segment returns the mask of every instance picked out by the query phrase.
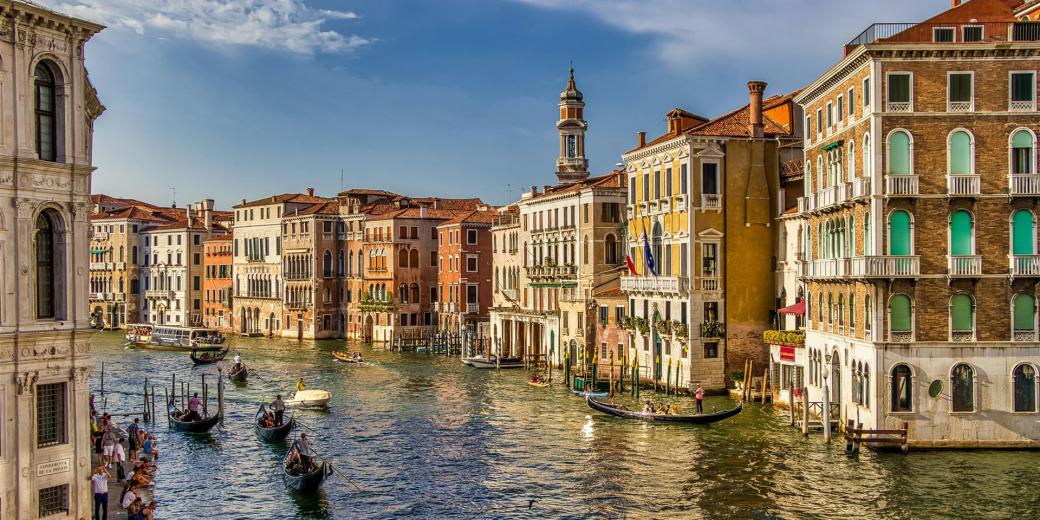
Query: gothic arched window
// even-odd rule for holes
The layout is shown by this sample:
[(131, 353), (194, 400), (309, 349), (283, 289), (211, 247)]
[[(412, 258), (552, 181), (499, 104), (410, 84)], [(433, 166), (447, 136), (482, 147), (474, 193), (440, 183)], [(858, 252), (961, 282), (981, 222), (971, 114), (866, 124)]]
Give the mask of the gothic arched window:
[(48, 161), (57, 161), (57, 102), (55, 77), (51, 67), (44, 62), (40, 62), (36, 66), (34, 73), (35, 80), (34, 89), (34, 98), (36, 141), (36, 149), (41, 160)]

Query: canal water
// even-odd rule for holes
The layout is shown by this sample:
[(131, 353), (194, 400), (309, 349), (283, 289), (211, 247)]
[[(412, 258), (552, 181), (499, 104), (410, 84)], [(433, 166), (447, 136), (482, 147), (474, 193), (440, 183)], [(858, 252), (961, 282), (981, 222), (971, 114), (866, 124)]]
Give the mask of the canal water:
[[(155, 489), (161, 519), (476, 518), (1037, 518), (1040, 510), (1040, 452), (913, 452), (908, 456), (862, 452), (857, 459), (846, 456), (841, 442), (826, 446), (818, 434), (806, 439), (770, 407), (751, 406), (738, 416), (712, 426), (649, 425), (600, 415), (561, 387), (542, 389), (526, 385), (524, 370), (496, 372), (465, 367), (457, 359), (361, 347), (368, 365), (359, 367), (336, 362), (330, 352), (343, 349), (343, 342), (231, 338), (253, 373), (246, 385), (226, 387), (226, 419), (208, 435), (194, 436), (168, 430), (164, 417), (151, 427), (158, 435), (161, 454)], [(260, 401), (291, 393), (299, 376), (311, 388), (332, 391), (331, 412), (299, 412), (296, 417), (311, 430), (314, 447), (366, 491), (360, 493), (341, 477), (331, 476), (316, 496), (291, 495), (282, 482), (280, 463), (287, 446), (266, 444), (255, 436), (252, 420)], [(202, 373), (215, 383), (216, 367), (193, 368), (186, 354), (126, 349), (119, 333), (103, 332), (92, 339), (97, 364), (92, 387), (98, 394), (101, 361), (105, 367), (105, 398), (97, 401), (113, 414), (141, 411), (143, 378), (168, 386), (172, 372), (196, 389)], [(728, 408), (734, 403), (721, 397), (707, 399), (707, 408)]]

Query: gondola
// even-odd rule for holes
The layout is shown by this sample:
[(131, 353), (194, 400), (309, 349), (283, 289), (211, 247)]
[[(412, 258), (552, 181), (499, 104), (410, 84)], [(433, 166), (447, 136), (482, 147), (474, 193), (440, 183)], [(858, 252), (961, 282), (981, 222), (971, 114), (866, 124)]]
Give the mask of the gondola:
[(358, 364), (362, 363), (362, 360), (353, 358), (351, 354), (343, 352), (334, 351), (333, 355), (338, 361), (346, 363), (351, 363)]
[(522, 368), (524, 367), (524, 363), (522, 359), (518, 357), (512, 358), (497, 358), (499, 359), (493, 358), (469, 358), (470, 365), (479, 369), (505, 369)]
[(741, 403), (731, 409), (713, 413), (694, 415), (677, 415), (655, 414), (625, 410), (600, 402), (588, 396), (587, 404), (592, 409), (615, 416), (630, 419), (654, 422), (701, 424), (709, 424), (729, 418), (741, 412), (742, 408)]
[(197, 350), (192, 350), (190, 353), (190, 357), (195, 365), (199, 365), (212, 364), (223, 360), (229, 352), (229, 345), (222, 350), (222, 351), (214, 353), (208, 352), (204, 352), (200, 354)]
[(228, 373), (228, 377), (230, 381), (239, 383), (246, 382), (248, 373), (248, 369), (244, 364), (240, 364), (240, 368), (235, 372), (234, 367), (230, 368)]
[(304, 493), (316, 491), (325, 479), (332, 471), (331, 467), (326, 461), (321, 461), (313, 471), (299, 475), (294, 475), (290, 473), (288, 465), (289, 459), (294, 450), (298, 448), (295, 441), (283, 461), (283, 477), (287, 486), (296, 491)]
[(295, 423), (294, 417), (290, 416), (286, 421), (283, 417), (283, 425), (272, 428), (265, 428), (261, 426), (259, 421), (266, 409), (266, 405), (262, 404), (255, 417), (256, 432), (263, 440), (271, 442), (276, 441), (280, 441), (286, 438), (294, 427)]
[(168, 401), (168, 416), (171, 426), (177, 430), (192, 433), (204, 433), (209, 431), (220, 419), (219, 413), (198, 421), (181, 421), (174, 417), (174, 413), (175, 407), (172, 401)]

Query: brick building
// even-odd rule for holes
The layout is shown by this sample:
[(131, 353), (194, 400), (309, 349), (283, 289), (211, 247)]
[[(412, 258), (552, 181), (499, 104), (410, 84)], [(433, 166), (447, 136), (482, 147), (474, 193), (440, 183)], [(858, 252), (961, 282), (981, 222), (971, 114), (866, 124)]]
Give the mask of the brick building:
[(282, 336), (300, 339), (336, 338), (344, 335), (346, 319), (343, 307), (344, 292), (343, 287), (346, 271), (346, 240), (344, 224), (340, 216), (340, 201), (329, 201), (302, 208), (294, 208), (292, 212), (284, 214), (282, 220), (282, 270), (285, 287), (283, 298), (284, 314)]
[(435, 304), (438, 329), (459, 335), (468, 330), (476, 335), (481, 323), (485, 328), (488, 321), (488, 310), (492, 304), (492, 263), (493, 259), (491, 225), (497, 214), (493, 208), (482, 207), (462, 214), (437, 226), (438, 236), (438, 298)]
[(232, 233), (222, 235), (216, 236), (203, 242), (203, 267), (202, 292), (203, 322), (204, 326), (225, 332), (234, 332), (234, 316), (232, 310), (232, 278), (233, 262)]
[(1014, 21), (1021, 0), (970, 0), (919, 24), (874, 24), (846, 45), (844, 58), (796, 96), (805, 111), (805, 197), (799, 201), (802, 251), (808, 326), (803, 355), (805, 380), (811, 402), (827, 399), (839, 406), (839, 419), (857, 418), (868, 428), (895, 428), (908, 421), (911, 444), (931, 446), (1040, 446), (1040, 432), (1036, 429), (1038, 348), (1036, 302), (1040, 268), (1036, 228), (1040, 183), (1036, 162), (1037, 104), (1037, 71), (1040, 66), (1040, 23)]

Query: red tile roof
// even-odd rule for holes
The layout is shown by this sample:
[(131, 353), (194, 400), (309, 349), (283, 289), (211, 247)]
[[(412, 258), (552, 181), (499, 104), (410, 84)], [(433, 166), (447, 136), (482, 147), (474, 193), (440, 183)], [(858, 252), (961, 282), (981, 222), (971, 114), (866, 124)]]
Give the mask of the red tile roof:
[(608, 289), (594, 290), (592, 294), (594, 298), (617, 299), (624, 299), (627, 295), (619, 288), (612, 288)]
[(319, 196), (315, 196), (298, 193), (283, 193), (243, 203), (233, 206), (234, 209), (268, 205), (278, 203), (295, 203), (316, 204), (330, 201), (331, 199)]
[(546, 197), (558, 195), (571, 192), (576, 192), (588, 188), (620, 188), (626, 186), (626, 177), (624, 169), (618, 169), (606, 174), (594, 177), (590, 177), (578, 182), (558, 184), (547, 188), (544, 192), (526, 201), (537, 200)]
[(315, 204), (290, 214), (282, 215), (285, 217), (306, 216), (313, 215), (338, 215), (340, 211), (340, 204), (338, 200), (332, 200), (332, 201)]
[(486, 224), (490, 225), (496, 219), (500, 216), (495, 208), (486, 208), (488, 209), (476, 210), (462, 213), (450, 220), (439, 225), (444, 226), (455, 225), (463, 223), (473, 223)]

